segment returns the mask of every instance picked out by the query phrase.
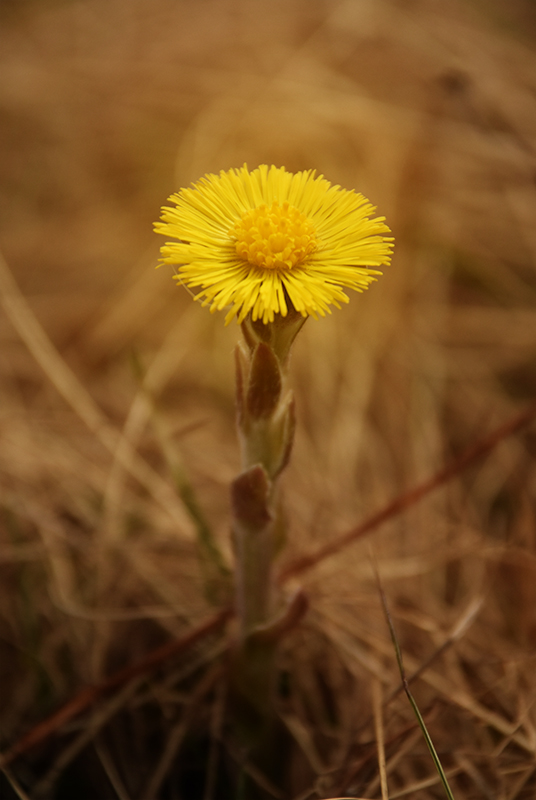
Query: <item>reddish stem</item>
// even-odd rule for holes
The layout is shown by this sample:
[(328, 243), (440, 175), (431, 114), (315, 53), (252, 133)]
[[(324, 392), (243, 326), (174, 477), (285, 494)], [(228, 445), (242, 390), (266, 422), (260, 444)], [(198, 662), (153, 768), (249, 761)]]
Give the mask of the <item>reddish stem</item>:
[(311, 553), (299, 557), (282, 570), (278, 579), (279, 583), (284, 583), (289, 579), (309, 570), (325, 559), (336, 554), (349, 545), (360, 539), (377, 528), (384, 522), (414, 505), (423, 497), (447, 482), (456, 475), (489, 453), (500, 441), (516, 432), (533, 420), (536, 416), (536, 402), (490, 434), (465, 450), (449, 464), (427, 480), (397, 497), (380, 510), (354, 528)]

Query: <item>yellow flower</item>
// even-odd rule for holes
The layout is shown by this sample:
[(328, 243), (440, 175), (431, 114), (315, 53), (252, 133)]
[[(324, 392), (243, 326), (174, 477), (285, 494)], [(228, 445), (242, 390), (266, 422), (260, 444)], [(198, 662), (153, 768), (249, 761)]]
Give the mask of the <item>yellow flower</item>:
[(214, 311), (230, 306), (225, 324), (237, 315), (240, 323), (251, 311), (252, 319), (272, 322), (275, 314), (286, 315), (290, 304), (304, 316), (324, 316), (331, 304), (337, 307), (349, 300), (342, 287), (363, 292), (381, 271), (369, 268), (389, 264), (393, 241), (382, 217), (370, 218), (375, 209), (363, 195), (334, 186), (311, 170), (291, 174), (281, 167), (262, 165), (250, 172), (246, 165), (239, 169), (207, 175), (191, 188), (182, 189), (168, 199), (177, 207), (164, 207), (160, 223), (155, 224), (155, 231), (179, 241), (166, 243), (161, 249), (163, 262), (180, 266), (176, 279), (188, 286), (202, 288), (194, 299), (200, 299)]

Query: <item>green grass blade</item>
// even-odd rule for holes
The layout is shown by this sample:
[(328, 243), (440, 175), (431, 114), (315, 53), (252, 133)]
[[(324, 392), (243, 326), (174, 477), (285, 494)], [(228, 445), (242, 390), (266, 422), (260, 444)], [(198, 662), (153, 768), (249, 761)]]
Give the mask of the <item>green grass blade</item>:
[(439, 758), (427, 729), (424, 721), (409, 687), (405, 672), (401, 651), (387, 603), (386, 597), (380, 582), (379, 576), (377, 570), (375, 570), (379, 589), (383, 607), (396, 655), (397, 662), (404, 690), (414, 712), (444, 789), (448, 800), (455, 800)]

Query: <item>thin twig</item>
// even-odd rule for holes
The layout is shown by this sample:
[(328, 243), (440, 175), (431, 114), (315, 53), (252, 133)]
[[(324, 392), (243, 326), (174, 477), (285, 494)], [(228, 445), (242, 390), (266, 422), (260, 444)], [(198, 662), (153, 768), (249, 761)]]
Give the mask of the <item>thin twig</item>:
[(8, 769), (4, 766), (0, 767), (0, 768), (6, 779), (19, 799), (20, 800), (32, 800), (29, 796), (22, 788), (16, 779)]
[(334, 555), (378, 528), (383, 523), (414, 505), (424, 497), (491, 452), (501, 441), (520, 430), (536, 418), (536, 402), (530, 405), (491, 433), (470, 446), (451, 462), (425, 481), (397, 497), (382, 509), (351, 530), (310, 554), (299, 557), (282, 570), (279, 577), (280, 583), (310, 570), (329, 557)]
[[(471, 601), (445, 641), (410, 675), (406, 678), (409, 686), (413, 683), (443, 654), (454, 644), (472, 623), (481, 609), (483, 602), (483, 598), (477, 598)], [(400, 685), (385, 699), (384, 705), (391, 703), (404, 689), (404, 685)]]
[(374, 723), (376, 739), (379, 772), (382, 800), (388, 800), (388, 790), (386, 768), (385, 748), (383, 722), (383, 717), (382, 686), (380, 681), (375, 677), (372, 682), (372, 696), (374, 716)]
[(117, 796), (118, 800), (131, 800), (129, 795), (114, 764), (109, 752), (97, 738), (94, 743), (95, 749), (104, 770)]
[(222, 680), (216, 690), (216, 696), (212, 713), (211, 726), (210, 731), (211, 739), (209, 755), (207, 763), (204, 796), (203, 800), (213, 800), (216, 789), (216, 782), (218, 770), (218, 757), (223, 727), (224, 717), (226, 702), (226, 684)]
[[(399, 790), (392, 794), (390, 800), (396, 800), (401, 797), (404, 797), (409, 795), (413, 798), (419, 791), (436, 785), (440, 783), (441, 779), (437, 773), (427, 778), (416, 782), (411, 785)], [(452, 777), (458, 775), (461, 771), (461, 767), (454, 767), (445, 773), (446, 777)]]
[[(397, 734), (397, 739), (402, 740), (401, 744), (386, 764), (386, 775), (389, 775), (403, 758), (410, 752), (416, 743), (422, 736), (420, 728), (416, 724), (411, 731), (406, 730), (403, 734)], [(375, 796), (377, 789), (380, 784), (381, 777), (379, 774), (366, 786), (365, 793), (371, 797)], [(391, 739), (390, 743), (394, 740)]]

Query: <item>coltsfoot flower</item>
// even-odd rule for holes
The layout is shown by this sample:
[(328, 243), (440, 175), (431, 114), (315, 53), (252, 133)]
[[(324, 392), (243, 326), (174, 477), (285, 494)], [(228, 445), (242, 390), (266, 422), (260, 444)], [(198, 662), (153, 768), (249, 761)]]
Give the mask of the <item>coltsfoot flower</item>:
[(275, 314), (287, 315), (289, 304), (303, 316), (323, 316), (331, 311), (330, 306), (349, 302), (343, 287), (361, 292), (382, 273), (375, 267), (389, 264), (393, 239), (383, 217), (371, 218), (376, 210), (363, 195), (335, 186), (312, 170), (291, 174), (281, 167), (262, 165), (251, 171), (244, 167), (207, 175), (190, 188), (185, 188), (168, 198), (176, 207), (163, 207), (161, 221), (154, 226), (157, 233), (179, 240), (165, 243), (161, 250), (163, 262), (179, 266), (176, 279), (190, 287), (202, 287), (195, 297), (215, 311), (230, 307), (225, 320), (227, 325), (236, 315), (241, 323), (250, 312), (253, 321), (273, 322)]

